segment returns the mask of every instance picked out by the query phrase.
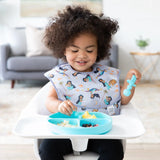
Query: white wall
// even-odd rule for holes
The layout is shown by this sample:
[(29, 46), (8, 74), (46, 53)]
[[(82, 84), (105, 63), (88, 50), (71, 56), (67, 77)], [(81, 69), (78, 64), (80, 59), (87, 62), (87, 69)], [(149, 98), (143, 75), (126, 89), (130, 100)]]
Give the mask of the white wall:
[[(136, 51), (139, 49), (136, 45), (135, 40), (141, 36), (145, 38), (149, 38), (150, 40), (150, 44), (147, 48), (147, 51), (160, 51), (160, 9), (159, 11), (160, 5), (160, 1), (158, 0), (105, 0), (103, 1), (104, 9), (104, 14), (117, 20), (118, 20), (120, 28), (116, 35), (115, 34), (114, 40), (119, 46), (120, 51), (119, 58), (119, 67), (121, 70), (121, 78), (124, 78), (126, 73), (127, 73), (128, 69), (136, 67), (135, 66), (135, 64), (132, 58), (129, 53), (131, 51)], [(157, 79), (157, 75), (153, 75), (155, 79)], [(160, 77), (160, 73), (159, 71), (159, 75)]]
[[(129, 53), (131, 51), (135, 51), (139, 49), (136, 45), (135, 40), (141, 36), (145, 38), (150, 38), (150, 45), (147, 49), (147, 51), (160, 51), (160, 13), (159, 9), (160, 5), (160, 0), (103, 0), (104, 11), (105, 15), (113, 18), (118, 20), (120, 28), (114, 37), (114, 41), (119, 45), (119, 67), (121, 70), (121, 79), (125, 79), (124, 78), (127, 72), (131, 68), (136, 68), (132, 58)], [(5, 42), (5, 32), (7, 26), (23, 26), (26, 24), (30, 24), (36, 26), (44, 26), (48, 23), (46, 18), (20, 18), (19, 0), (5, 0), (9, 3), (0, 2), (0, 42)]]
[(10, 27), (24, 27), (26, 25), (31, 25), (39, 27), (42, 27), (46, 25), (48, 21), (48, 19), (46, 18), (40, 18), (36, 17), (30, 18), (22, 18), (20, 15), (20, 0), (6, 0), (2, 1), (0, 0), (0, 36), (0, 42), (5, 42), (5, 32), (8, 30), (5, 28)]

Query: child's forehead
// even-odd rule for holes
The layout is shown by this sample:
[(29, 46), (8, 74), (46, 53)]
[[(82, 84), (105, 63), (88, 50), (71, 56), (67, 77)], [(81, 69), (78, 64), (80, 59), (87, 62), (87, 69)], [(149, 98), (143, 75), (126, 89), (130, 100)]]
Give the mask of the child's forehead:
[(97, 37), (92, 33), (80, 33), (82, 34), (78, 34), (78, 35), (73, 37), (69, 42), (70, 46), (72, 44), (78, 43), (77, 42), (79, 43), (80, 42), (88, 41), (86, 42), (92, 42), (92, 43), (97, 41)]

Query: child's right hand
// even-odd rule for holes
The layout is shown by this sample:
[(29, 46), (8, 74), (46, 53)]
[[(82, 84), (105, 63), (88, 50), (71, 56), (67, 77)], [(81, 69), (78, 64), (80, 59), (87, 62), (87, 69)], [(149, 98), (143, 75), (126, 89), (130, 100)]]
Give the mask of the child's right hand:
[(66, 101), (62, 101), (59, 105), (58, 107), (58, 111), (62, 113), (70, 116), (72, 113), (72, 112), (77, 110), (77, 107), (74, 105), (73, 104), (71, 101), (67, 100)]

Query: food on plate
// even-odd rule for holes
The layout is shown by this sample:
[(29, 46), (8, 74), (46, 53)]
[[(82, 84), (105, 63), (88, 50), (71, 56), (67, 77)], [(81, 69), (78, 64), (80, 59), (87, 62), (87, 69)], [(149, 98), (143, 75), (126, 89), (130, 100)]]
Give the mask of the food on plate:
[(63, 122), (59, 123), (56, 124), (59, 126), (66, 127), (75, 128), (73, 127), (78, 127), (78, 125), (75, 125), (69, 124), (69, 121), (65, 120)]
[(97, 127), (98, 125), (99, 124), (94, 124), (88, 123), (90, 124), (83, 124), (82, 127)]
[(96, 119), (96, 116), (94, 115), (89, 114), (89, 112), (87, 110), (82, 116), (83, 119)]

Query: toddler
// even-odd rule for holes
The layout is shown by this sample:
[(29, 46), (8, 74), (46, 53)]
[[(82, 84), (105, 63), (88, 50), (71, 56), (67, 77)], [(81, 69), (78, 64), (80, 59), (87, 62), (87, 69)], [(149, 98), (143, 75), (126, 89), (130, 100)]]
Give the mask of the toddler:
[[(66, 63), (57, 66), (44, 75), (51, 81), (53, 85), (50, 89), (46, 102), (47, 109), (52, 113), (60, 112), (67, 115), (71, 115), (73, 111), (94, 111), (103, 112), (110, 115), (115, 115), (120, 114), (120, 108), (121, 104), (128, 104), (134, 93), (134, 86), (131, 91), (131, 95), (127, 97), (123, 95), (123, 90), (128, 87), (127, 79), (131, 79), (132, 75), (135, 75), (137, 79), (136, 83), (140, 82), (141, 76), (140, 72), (135, 69), (132, 69), (127, 73), (126, 78), (122, 87), (120, 87), (119, 80), (119, 70), (114, 68), (98, 64), (99, 61), (109, 56), (110, 43), (112, 38), (112, 35), (116, 33), (119, 27), (117, 21), (111, 19), (102, 15), (96, 15), (84, 7), (76, 6), (67, 6), (63, 12), (59, 12), (57, 17), (51, 19), (48, 26), (46, 27), (46, 31), (44, 39), (45, 45), (52, 50), (55, 57), (63, 59)], [(99, 154), (99, 160), (122, 160), (124, 155), (121, 140), (93, 139), (89, 139), (87, 149), (89, 151), (95, 152)], [(63, 156), (73, 152), (71, 141), (68, 139), (44, 139), (40, 146), (39, 153), (42, 160), (63, 160)]]

